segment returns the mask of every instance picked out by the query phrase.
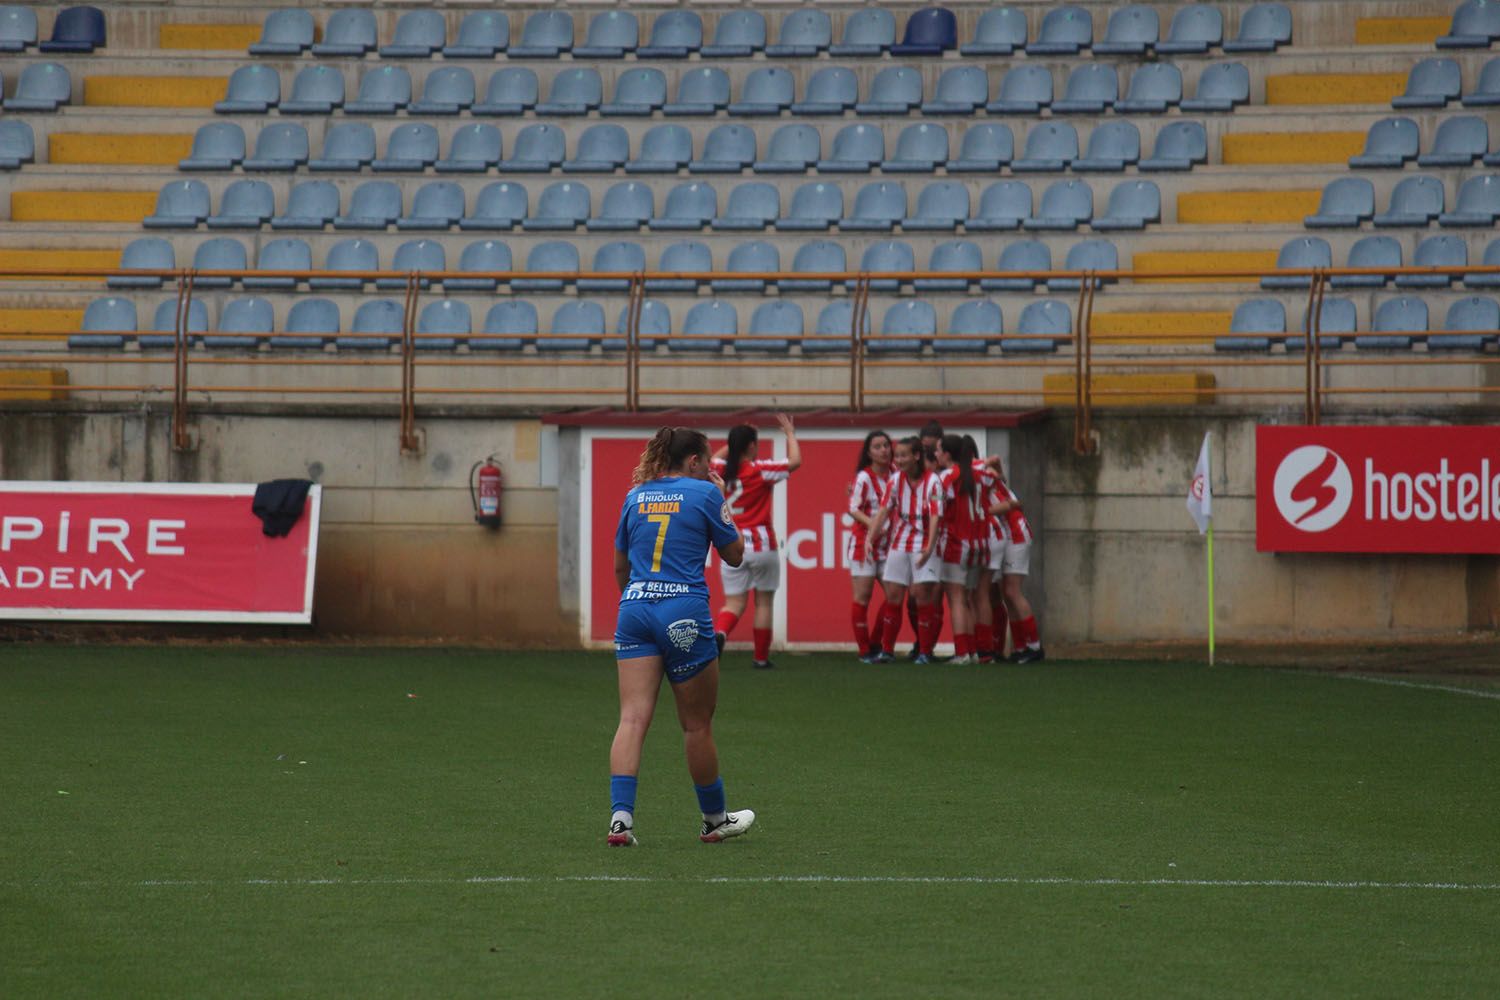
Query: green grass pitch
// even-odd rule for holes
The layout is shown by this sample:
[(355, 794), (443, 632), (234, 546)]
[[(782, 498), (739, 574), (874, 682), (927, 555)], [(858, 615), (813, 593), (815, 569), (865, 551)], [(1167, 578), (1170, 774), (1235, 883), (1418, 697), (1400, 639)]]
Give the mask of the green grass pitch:
[(1494, 996), (1500, 993), (1500, 699), (1279, 671), (1178, 665), (1049, 663), (1034, 667), (861, 666), (844, 656), (783, 656), (776, 672), (752, 672), (743, 654), (726, 660), (717, 730), (731, 806), (758, 810), (752, 834), (724, 845), (703, 845), (674, 715), (665, 695), (643, 764), (635, 850), (607, 850), (607, 749), (617, 713), (610, 656), (292, 646), (8, 647), (0, 665), (0, 996), (115, 996), (498, 997), (1041, 997)]

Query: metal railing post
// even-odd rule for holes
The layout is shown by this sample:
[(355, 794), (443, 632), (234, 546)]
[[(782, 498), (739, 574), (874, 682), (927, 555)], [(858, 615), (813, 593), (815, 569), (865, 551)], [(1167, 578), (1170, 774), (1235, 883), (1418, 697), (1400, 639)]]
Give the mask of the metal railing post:
[(189, 348), (188, 337), (188, 318), (195, 272), (183, 271), (178, 273), (178, 292), (175, 316), (174, 337), (174, 368), (172, 422), (172, 439), (174, 451), (190, 451), (194, 445), (188, 427), (188, 406), (187, 399)]
[(1321, 419), (1321, 362), (1319, 333), (1321, 329), (1321, 307), (1325, 286), (1326, 275), (1320, 270), (1314, 272), (1310, 283), (1305, 328), (1306, 343), (1305, 348), (1305, 424), (1318, 425)]
[(625, 404), (627, 412), (638, 412), (640, 407), (640, 321), (644, 300), (644, 277), (640, 271), (631, 276), (627, 309), (626, 348), (626, 397)]
[(415, 453), (421, 449), (415, 427), (415, 331), (416, 307), (420, 283), (417, 272), (408, 273), (403, 324), (401, 369), (402, 378), (400, 404), (400, 448), (403, 453)]
[(863, 333), (866, 327), (868, 312), (869, 276), (866, 272), (857, 275), (851, 322), (850, 345), (851, 380), (850, 385), (850, 407), (853, 412), (862, 412), (864, 408), (864, 382), (865, 378), (864, 361), (865, 347)]
[(1093, 305), (1097, 280), (1091, 270), (1085, 273), (1081, 282), (1074, 338), (1075, 360), (1075, 452), (1081, 455), (1092, 454), (1094, 450), (1092, 419), (1092, 354), (1091, 325)]

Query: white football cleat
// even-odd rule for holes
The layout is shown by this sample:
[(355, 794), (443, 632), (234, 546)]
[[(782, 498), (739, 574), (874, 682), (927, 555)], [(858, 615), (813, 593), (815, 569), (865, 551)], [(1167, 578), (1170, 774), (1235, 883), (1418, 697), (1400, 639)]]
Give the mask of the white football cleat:
[(607, 839), (607, 845), (614, 847), (625, 847), (636, 846), (638, 842), (633, 832), (633, 828), (625, 825), (621, 820), (612, 822)]
[(707, 843), (716, 843), (742, 834), (748, 831), (755, 821), (755, 813), (750, 809), (726, 813), (725, 821), (713, 826), (705, 821), (700, 836), (701, 841)]

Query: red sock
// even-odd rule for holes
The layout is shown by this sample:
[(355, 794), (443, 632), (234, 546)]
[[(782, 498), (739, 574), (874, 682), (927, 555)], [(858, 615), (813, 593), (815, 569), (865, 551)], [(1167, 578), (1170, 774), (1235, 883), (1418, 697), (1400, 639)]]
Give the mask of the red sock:
[(887, 602), (882, 605), (879, 614), (880, 641), (883, 650), (888, 653), (894, 651), (899, 638), (902, 621), (902, 610), (900, 606)]
[(918, 643), (920, 653), (931, 656), (937, 635), (936, 618), (932, 605), (918, 608)]
[(979, 655), (988, 657), (993, 655), (994, 638), (992, 626), (977, 622), (975, 639), (976, 651)]
[(908, 619), (914, 633), (920, 634), (920, 628), (919, 619), (920, 611), (918, 606), (914, 597), (909, 596), (907, 602), (906, 607)]
[(868, 625), (868, 604), (854, 601), (851, 608), (851, 622), (860, 656), (868, 655), (870, 651), (870, 633)]
[(994, 651), (997, 658), (1004, 654), (1005, 638), (1009, 625), (1009, 616), (1003, 601), (997, 601), (992, 604), (992, 615), (993, 619), (992, 630), (994, 641)]
[(967, 633), (955, 633), (955, 645), (956, 655), (961, 657), (969, 655), (975, 652), (975, 644), (974, 635)]
[(1014, 652), (1019, 652), (1025, 648), (1027, 643), (1027, 636), (1025, 620), (1016, 619), (1012, 619), (1009, 624), (1013, 648)]
[(941, 634), (944, 623), (944, 604), (941, 595), (933, 607), (934, 617), (934, 640)]
[(770, 629), (754, 628), (753, 632), (754, 650), (754, 659), (758, 662), (767, 662), (769, 657), (772, 633)]
[(714, 623), (716, 632), (721, 632), (728, 636), (734, 629), (741, 617), (728, 609), (722, 609), (715, 618)]
[(1040, 647), (1040, 639), (1035, 617), (1034, 615), (1022, 620), (1021, 625), (1025, 634), (1025, 644), (1029, 647)]

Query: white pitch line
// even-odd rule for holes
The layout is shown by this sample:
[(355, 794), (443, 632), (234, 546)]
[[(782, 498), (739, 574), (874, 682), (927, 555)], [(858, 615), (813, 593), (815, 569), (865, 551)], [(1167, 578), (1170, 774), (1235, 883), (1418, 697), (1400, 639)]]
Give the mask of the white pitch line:
[(1391, 686), (1450, 693), (1491, 700), (1500, 700), (1500, 691), (1496, 691), (1439, 684), (1423, 683), (1371, 676), (1362, 674), (1337, 674), (1336, 676), (1344, 679)]

